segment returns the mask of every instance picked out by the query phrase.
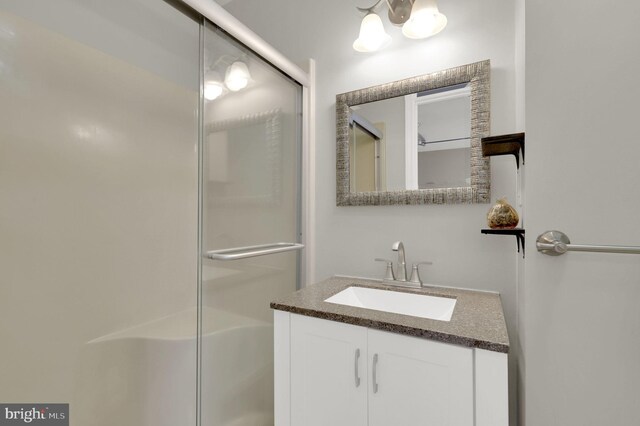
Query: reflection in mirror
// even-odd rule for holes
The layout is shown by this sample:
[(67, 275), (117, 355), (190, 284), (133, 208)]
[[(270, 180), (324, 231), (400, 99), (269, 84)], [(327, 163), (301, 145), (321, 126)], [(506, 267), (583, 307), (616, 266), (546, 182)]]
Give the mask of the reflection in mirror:
[(275, 204), (280, 196), (281, 142), (281, 111), (277, 109), (225, 121), (208, 123), (206, 127), (207, 152), (209, 166), (206, 171), (209, 195), (216, 198), (217, 204)]
[(468, 83), (462, 85), (427, 91), (405, 97), (406, 103), (407, 120), (410, 138), (407, 139), (407, 150), (411, 147), (417, 147), (417, 158), (407, 157), (406, 189), (421, 189), (471, 186), (470, 168), (471, 148), (471, 113), (470, 90)]
[(337, 95), (337, 205), (456, 203), (480, 203), (489, 201), (489, 160), (481, 155), (480, 138), (489, 134), (489, 60), (431, 74)]
[(383, 131), (384, 123), (379, 123), (375, 125), (362, 116), (352, 113), (349, 129), (351, 168), (352, 172), (350, 177), (351, 181), (350, 187), (355, 191), (377, 191), (386, 190), (386, 165), (384, 152), (386, 139)]
[(349, 145), (351, 175), (350, 192), (425, 189), (470, 186), (470, 151), (471, 117), (470, 86), (466, 84), (452, 86), (354, 106), (350, 108)]

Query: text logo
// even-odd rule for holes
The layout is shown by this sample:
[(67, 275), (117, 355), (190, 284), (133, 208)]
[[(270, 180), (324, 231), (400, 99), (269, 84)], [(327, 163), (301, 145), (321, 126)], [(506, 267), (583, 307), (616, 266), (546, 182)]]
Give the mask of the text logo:
[(35, 403), (13, 404), (4, 404), (0, 403), (0, 426), (11, 425), (22, 425), (55, 426), (69, 426), (69, 404), (53, 404)]

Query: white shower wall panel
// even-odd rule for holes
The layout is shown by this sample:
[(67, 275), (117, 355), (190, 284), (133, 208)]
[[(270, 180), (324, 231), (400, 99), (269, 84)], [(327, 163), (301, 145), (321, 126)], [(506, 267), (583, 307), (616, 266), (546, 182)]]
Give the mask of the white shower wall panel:
[[(85, 364), (88, 351), (100, 359), (98, 345), (89, 343), (97, 338), (162, 318), (196, 305), (197, 201), (198, 24), (162, 1), (108, 2), (59, 1), (54, 8), (49, 1), (0, 1), (0, 338), (3, 344), (0, 365), (0, 402), (70, 402), (73, 425), (82, 409), (108, 401), (86, 401), (86, 395), (102, 395), (116, 381), (118, 387), (134, 393), (138, 389), (130, 374), (103, 371), (105, 380), (88, 380)], [(185, 412), (195, 400), (195, 385), (174, 399), (174, 405), (165, 409)], [(144, 365), (144, 357), (129, 365), (124, 357), (121, 371), (136, 371)], [(196, 378), (196, 356), (185, 358), (183, 368)], [(172, 392), (171, 383), (159, 383), (157, 391)], [(108, 393), (113, 400), (127, 395)], [(164, 43), (173, 36), (179, 41)]]

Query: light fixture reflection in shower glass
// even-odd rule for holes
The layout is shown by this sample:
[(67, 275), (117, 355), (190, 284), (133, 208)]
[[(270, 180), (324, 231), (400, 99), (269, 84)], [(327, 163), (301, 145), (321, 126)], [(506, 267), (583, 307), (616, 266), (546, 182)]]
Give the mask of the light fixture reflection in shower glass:
[(225, 78), (224, 82), (227, 88), (232, 91), (238, 91), (246, 87), (250, 80), (250, 74), (247, 66), (244, 62), (240, 61), (235, 61), (228, 67), (225, 74)]
[(208, 101), (214, 100), (221, 96), (224, 92), (225, 88), (218, 73), (213, 71), (210, 71), (205, 74), (205, 80), (203, 94), (205, 99), (210, 100)]

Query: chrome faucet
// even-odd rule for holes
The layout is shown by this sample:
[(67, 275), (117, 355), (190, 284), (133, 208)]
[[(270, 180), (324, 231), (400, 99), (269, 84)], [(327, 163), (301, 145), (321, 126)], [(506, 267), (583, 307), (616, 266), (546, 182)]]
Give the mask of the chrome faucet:
[(407, 282), (407, 275), (405, 255), (404, 245), (400, 240), (392, 244), (392, 250), (398, 252), (398, 263), (397, 272), (396, 276), (397, 276), (396, 280), (402, 282)]
[(374, 259), (377, 261), (386, 262), (386, 273), (383, 282), (402, 287), (414, 287), (421, 288), (423, 285), (419, 272), (419, 265), (426, 264), (430, 266), (431, 262), (419, 262), (413, 264), (411, 278), (407, 280), (407, 273), (405, 253), (404, 245), (400, 240), (392, 244), (392, 250), (398, 252), (398, 262), (397, 273), (394, 273), (393, 263), (391, 260), (380, 258)]

